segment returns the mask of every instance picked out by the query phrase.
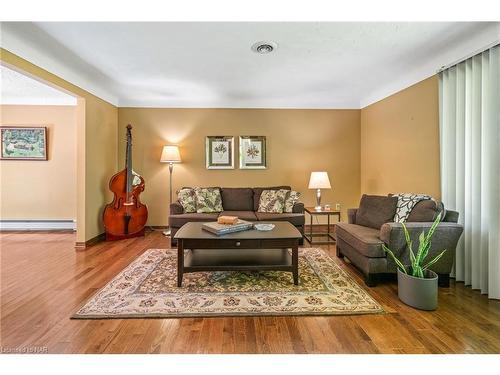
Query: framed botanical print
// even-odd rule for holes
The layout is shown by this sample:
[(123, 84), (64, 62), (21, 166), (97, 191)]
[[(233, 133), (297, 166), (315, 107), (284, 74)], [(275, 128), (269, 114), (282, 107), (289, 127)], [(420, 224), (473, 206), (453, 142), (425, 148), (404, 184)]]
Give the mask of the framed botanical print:
[(240, 136), (239, 140), (240, 160), (240, 169), (267, 169), (266, 152), (266, 136)]
[(206, 169), (234, 169), (234, 137), (230, 136), (206, 136)]
[(38, 127), (27, 127), (5, 126), (0, 126), (1, 140), (1, 145), (0, 159), (5, 160), (47, 160), (47, 128), (42, 126)]

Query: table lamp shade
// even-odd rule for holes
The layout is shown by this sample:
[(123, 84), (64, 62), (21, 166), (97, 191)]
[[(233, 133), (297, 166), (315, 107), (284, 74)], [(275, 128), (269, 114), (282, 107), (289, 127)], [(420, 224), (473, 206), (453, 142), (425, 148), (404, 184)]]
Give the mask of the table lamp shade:
[(331, 186), (327, 172), (322, 171), (320, 172), (311, 172), (309, 184), (308, 188), (311, 189), (329, 189), (332, 187)]
[(171, 145), (167, 145), (163, 147), (163, 148), (160, 160), (160, 162), (169, 163), (180, 163), (181, 159), (179, 150), (178, 146)]

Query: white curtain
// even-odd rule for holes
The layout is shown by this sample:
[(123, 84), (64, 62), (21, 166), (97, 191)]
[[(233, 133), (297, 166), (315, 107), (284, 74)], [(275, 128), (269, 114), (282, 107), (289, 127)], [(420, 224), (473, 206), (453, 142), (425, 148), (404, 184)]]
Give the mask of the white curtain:
[(500, 45), (494, 47), (440, 73), (439, 82), (441, 165), (441, 177), (442, 199), (445, 207), (458, 211), (460, 215), (459, 222), (464, 225), (464, 233), (457, 248), (454, 272), (457, 281), (462, 281), (492, 298), (500, 299)]

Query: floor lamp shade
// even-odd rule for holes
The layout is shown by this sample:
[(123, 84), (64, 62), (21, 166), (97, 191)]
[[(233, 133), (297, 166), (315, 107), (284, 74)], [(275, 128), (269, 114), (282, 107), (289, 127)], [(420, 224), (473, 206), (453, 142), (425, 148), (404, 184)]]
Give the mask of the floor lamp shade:
[(179, 150), (178, 146), (172, 145), (167, 145), (163, 147), (163, 148), (160, 160), (160, 162), (167, 163), (180, 163), (181, 159)]

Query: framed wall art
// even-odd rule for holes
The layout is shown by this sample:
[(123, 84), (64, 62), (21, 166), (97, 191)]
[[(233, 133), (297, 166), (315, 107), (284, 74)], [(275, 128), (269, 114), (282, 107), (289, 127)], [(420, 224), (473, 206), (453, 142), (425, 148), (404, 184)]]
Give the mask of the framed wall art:
[(234, 137), (230, 136), (206, 136), (206, 169), (234, 169)]
[(1, 140), (1, 152), (0, 159), (5, 160), (47, 160), (47, 127), (40, 126), (38, 127), (30, 127), (0, 126)]
[(267, 169), (266, 152), (266, 136), (239, 136), (240, 165), (240, 169)]

